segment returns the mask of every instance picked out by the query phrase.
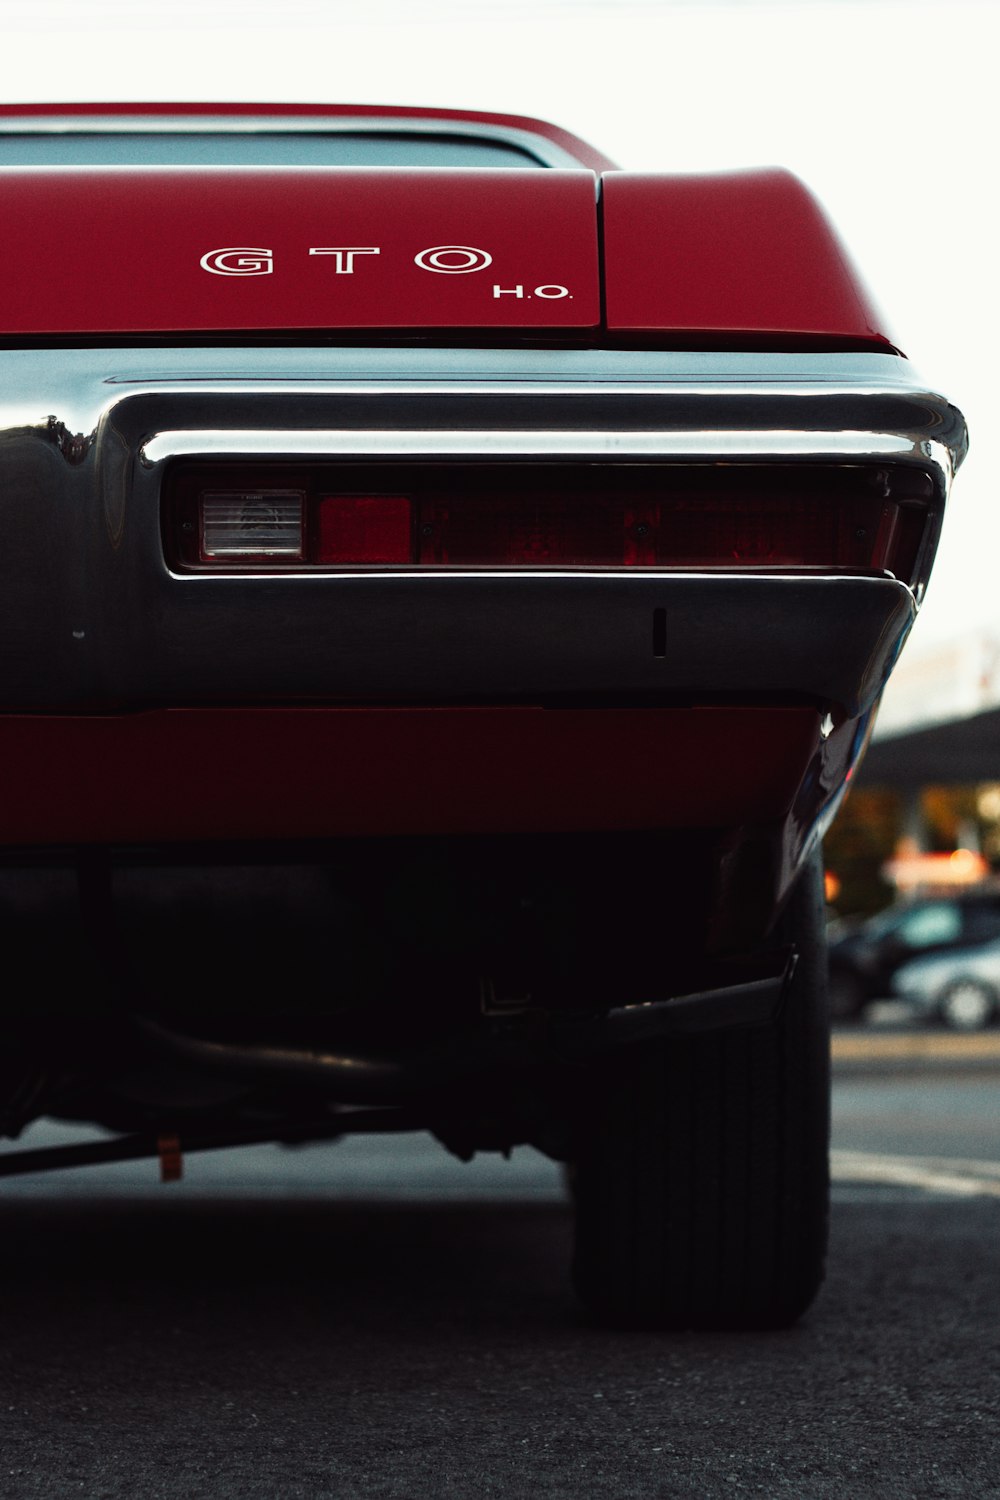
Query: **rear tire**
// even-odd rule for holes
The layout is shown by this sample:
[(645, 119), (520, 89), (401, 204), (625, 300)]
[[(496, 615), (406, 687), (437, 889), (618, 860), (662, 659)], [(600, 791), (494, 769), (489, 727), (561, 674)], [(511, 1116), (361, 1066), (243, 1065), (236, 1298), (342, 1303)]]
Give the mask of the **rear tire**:
[(821, 864), (817, 855), (800, 877), (782, 922), (779, 941), (795, 943), (799, 957), (781, 1014), (766, 1027), (676, 1039), (622, 1054), (597, 1080), (586, 1141), (575, 1165), (576, 1232), (574, 1278), (579, 1297), (594, 1315), (621, 1325), (676, 1328), (777, 1328), (794, 1322), (810, 1304), (822, 1282), (827, 1238), (829, 1187), (829, 1030)]

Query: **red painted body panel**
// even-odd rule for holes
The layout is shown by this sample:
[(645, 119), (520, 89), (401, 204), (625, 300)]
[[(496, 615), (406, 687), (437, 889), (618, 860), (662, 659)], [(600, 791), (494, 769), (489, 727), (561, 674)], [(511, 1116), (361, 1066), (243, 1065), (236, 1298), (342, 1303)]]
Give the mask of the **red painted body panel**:
[(344, 328), (512, 328), (593, 329), (600, 320), (600, 302), (593, 175), (587, 171), (275, 168), (9, 169), (0, 173), (0, 194), (5, 230), (0, 252), (0, 332), (12, 335), (130, 333), (217, 330)]
[(306, 838), (382, 834), (429, 834), (724, 827), (784, 817), (819, 743), (819, 714), (807, 707), (709, 707), (674, 709), (562, 709), (474, 708), (162, 710), (121, 717), (11, 716), (0, 717), (0, 750), (6, 787), (17, 791), (0, 806), (0, 845)]
[(175, 117), (271, 117), (288, 119), (328, 117), (409, 121), (448, 121), (457, 125), (478, 124), (516, 130), (535, 135), (560, 147), (582, 165), (596, 172), (616, 169), (617, 163), (574, 134), (548, 122), (534, 117), (457, 109), (399, 106), (329, 104), (238, 103), (192, 103), (188, 102), (118, 103), (0, 104), (0, 119), (66, 117), (170, 116)]
[[(542, 329), (592, 335), (600, 322), (593, 179), (588, 175), (536, 169), (479, 172), (390, 169), (14, 169), (0, 174), (0, 194), (7, 231), (1, 257), (0, 332), (15, 336), (314, 329)], [(818, 204), (796, 178), (780, 170), (677, 176), (606, 171), (600, 185), (607, 336), (708, 346), (763, 341), (792, 349), (806, 342), (894, 350), (896, 346)], [(535, 134), (597, 171), (614, 165), (568, 132), (524, 116), (372, 105), (158, 104), (0, 106), (0, 119), (69, 118), (148, 117), (320, 118), (483, 125)], [(437, 274), (414, 265), (415, 254), (442, 245), (471, 246), (493, 257), (467, 274)], [(271, 252), (271, 274), (215, 275), (200, 265), (202, 255), (233, 248)], [(379, 246), (380, 256), (356, 255), (347, 270), (332, 256), (309, 256), (310, 248)]]
[(611, 334), (652, 334), (668, 329), (697, 336), (768, 333), (779, 337), (833, 339), (895, 353), (895, 346), (826, 216), (808, 190), (789, 172), (773, 169), (690, 176), (612, 172), (602, 178), (607, 329)]

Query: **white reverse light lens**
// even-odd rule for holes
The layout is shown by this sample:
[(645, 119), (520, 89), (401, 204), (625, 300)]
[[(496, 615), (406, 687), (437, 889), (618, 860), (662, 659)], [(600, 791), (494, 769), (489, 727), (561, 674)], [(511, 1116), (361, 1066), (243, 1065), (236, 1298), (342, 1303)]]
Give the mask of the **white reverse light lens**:
[(204, 558), (227, 558), (278, 557), (294, 559), (303, 557), (304, 538), (303, 533), (304, 493), (293, 489), (249, 492), (205, 492), (201, 498), (201, 551)]

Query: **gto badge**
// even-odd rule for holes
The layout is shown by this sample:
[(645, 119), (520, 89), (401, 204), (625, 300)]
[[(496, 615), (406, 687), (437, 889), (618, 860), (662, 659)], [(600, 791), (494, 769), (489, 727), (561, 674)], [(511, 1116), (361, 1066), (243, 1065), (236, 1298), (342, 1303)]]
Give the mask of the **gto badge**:
[[(233, 246), (207, 251), (200, 259), (200, 266), (211, 274), (243, 277), (273, 274), (274, 256), (272, 250), (259, 247)], [(414, 256), (414, 262), (420, 269), (437, 274), (464, 275), (487, 269), (494, 259), (487, 250), (464, 245), (437, 245), (422, 250)], [(380, 256), (381, 247), (310, 247), (308, 255), (333, 257), (335, 275), (354, 275), (356, 257)]]

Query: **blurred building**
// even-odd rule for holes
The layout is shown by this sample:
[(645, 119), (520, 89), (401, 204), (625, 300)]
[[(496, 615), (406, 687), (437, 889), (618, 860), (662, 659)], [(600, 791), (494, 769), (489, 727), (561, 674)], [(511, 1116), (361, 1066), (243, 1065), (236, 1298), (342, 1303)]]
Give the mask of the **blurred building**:
[(860, 784), (908, 787), (924, 785), (970, 784), (1000, 781), (1000, 634), (985, 630), (904, 654), (886, 690), (875, 733), (859, 776)]
[(978, 882), (1000, 867), (1000, 633), (984, 630), (905, 653), (886, 691), (872, 742), (842, 812), (827, 838), (827, 857), (838, 909), (845, 913), (875, 910), (895, 897), (936, 892)]

